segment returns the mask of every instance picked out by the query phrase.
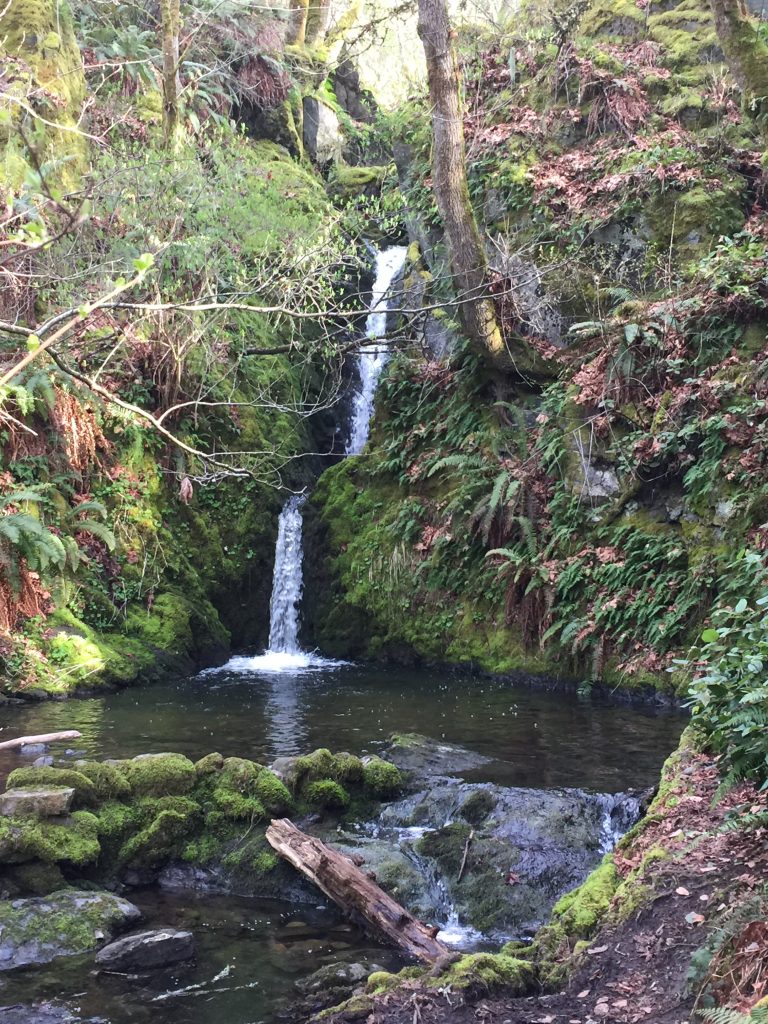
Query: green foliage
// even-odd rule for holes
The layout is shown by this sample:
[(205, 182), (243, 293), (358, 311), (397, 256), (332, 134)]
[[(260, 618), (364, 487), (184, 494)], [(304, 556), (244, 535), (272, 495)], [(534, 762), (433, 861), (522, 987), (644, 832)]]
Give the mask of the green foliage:
[[(690, 684), (688, 702), (696, 722), (704, 729), (712, 749), (720, 754), (725, 771), (724, 789), (743, 779), (752, 779), (764, 788), (768, 787), (768, 650), (768, 595), (764, 591), (760, 597), (741, 597), (732, 604), (720, 602), (712, 613), (712, 626), (702, 632), (701, 643), (682, 664), (693, 669), (695, 674)], [(762, 573), (762, 560), (754, 553), (745, 553), (744, 558)]]

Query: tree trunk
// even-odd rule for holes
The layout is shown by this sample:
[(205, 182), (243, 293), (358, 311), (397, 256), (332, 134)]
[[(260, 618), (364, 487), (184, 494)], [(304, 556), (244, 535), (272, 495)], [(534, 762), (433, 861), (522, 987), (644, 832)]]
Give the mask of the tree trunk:
[(747, 105), (759, 119), (763, 135), (768, 136), (768, 52), (768, 46), (758, 35), (755, 22), (750, 16), (743, 0), (709, 0), (718, 37), (731, 71), (745, 98)]
[(309, 7), (309, 0), (291, 0), (290, 5), (290, 18), (288, 30), (286, 34), (286, 45), (293, 45), (303, 47), (305, 44), (305, 40)]
[(167, 149), (173, 147), (177, 139), (179, 120), (179, 41), (180, 19), (180, 0), (161, 0), (162, 46), (163, 121), (164, 143)]
[(350, 859), (319, 840), (302, 832), (288, 819), (272, 820), (265, 836), (276, 852), (304, 874), (345, 911), (361, 915), (380, 932), (412, 957), (431, 963), (450, 955), (450, 950), (436, 939), (437, 929), (428, 927), (416, 919), (388, 895), (367, 875), (352, 863)]
[(307, 46), (313, 46), (324, 41), (327, 30), (330, 11), (330, 0), (314, 0), (309, 9), (306, 26), (305, 42)]
[(460, 74), (445, 0), (418, 0), (418, 33), (422, 41), (426, 58), (432, 115), (433, 137), (432, 177), (436, 202), (444, 225), (456, 290), (459, 296), (462, 323), (470, 339), (485, 357), (498, 365), (509, 365), (510, 358), (497, 321), (494, 303), (487, 295), (487, 261), (481, 237), (470, 202), (465, 163), (465, 151), (460, 94)]

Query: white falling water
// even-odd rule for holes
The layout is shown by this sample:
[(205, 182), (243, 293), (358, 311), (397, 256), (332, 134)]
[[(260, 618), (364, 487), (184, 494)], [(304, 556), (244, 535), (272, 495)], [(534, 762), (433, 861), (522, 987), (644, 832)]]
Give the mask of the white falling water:
[(283, 508), (279, 517), (270, 611), (269, 650), (276, 653), (296, 654), (300, 650), (298, 642), (299, 608), (303, 586), (302, 563), (303, 554), (302, 543), (302, 519), (301, 508), (304, 496), (291, 496)]
[(367, 442), (373, 410), (375, 392), (381, 373), (389, 358), (389, 352), (386, 346), (375, 342), (386, 337), (388, 305), (387, 294), (394, 279), (403, 266), (407, 252), (406, 247), (392, 247), (377, 253), (375, 265), (375, 277), (370, 308), (365, 330), (366, 335), (373, 343), (362, 347), (359, 352), (358, 362), (360, 379), (360, 388), (354, 396), (351, 418), (349, 439), (345, 451), (347, 455), (359, 455)]
[[(302, 494), (289, 497), (279, 516), (270, 610), (270, 629), (268, 650), (259, 657), (234, 656), (223, 666), (223, 670), (237, 672), (290, 673), (341, 664), (300, 649), (298, 639), (303, 578), (302, 518), (301, 507), (305, 499)], [(354, 396), (347, 455), (359, 454), (367, 441), (377, 382), (390, 355), (385, 346), (375, 344), (375, 340), (385, 338), (388, 307), (387, 293), (395, 276), (404, 264), (407, 251), (405, 247), (393, 247), (377, 253), (369, 316), (366, 322), (366, 336), (371, 342), (360, 349), (359, 357), (360, 389)]]

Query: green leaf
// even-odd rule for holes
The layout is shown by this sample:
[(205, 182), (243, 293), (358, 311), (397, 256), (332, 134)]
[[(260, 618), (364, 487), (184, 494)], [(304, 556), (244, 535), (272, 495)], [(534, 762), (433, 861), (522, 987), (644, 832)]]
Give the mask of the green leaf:
[(701, 638), (704, 643), (711, 643), (716, 642), (720, 638), (717, 630), (713, 628), (709, 628), (702, 631)]

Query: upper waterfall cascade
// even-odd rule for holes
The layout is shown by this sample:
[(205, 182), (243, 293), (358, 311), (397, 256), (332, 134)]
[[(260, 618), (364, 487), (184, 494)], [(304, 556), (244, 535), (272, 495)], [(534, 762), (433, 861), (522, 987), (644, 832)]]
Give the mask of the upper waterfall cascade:
[[(268, 650), (259, 657), (234, 656), (225, 667), (229, 671), (293, 672), (334, 663), (301, 649), (298, 640), (303, 583), (302, 508), (305, 499), (304, 495), (293, 495), (287, 500), (279, 516), (270, 607), (270, 629)], [(389, 356), (386, 346), (380, 343), (386, 336), (389, 307), (388, 292), (395, 277), (404, 265), (407, 249), (400, 245), (376, 253), (375, 276), (365, 331), (369, 343), (361, 347), (358, 358), (360, 385), (353, 398), (348, 441), (345, 450), (346, 455), (359, 455), (367, 442), (378, 381)]]
[(372, 343), (360, 349), (358, 360), (360, 387), (354, 396), (346, 455), (356, 455), (362, 451), (367, 441), (373, 412), (376, 387), (382, 371), (390, 355), (386, 345), (376, 344), (377, 340), (386, 338), (389, 307), (387, 294), (394, 279), (404, 265), (407, 253), (406, 247), (393, 247), (377, 253), (370, 311), (366, 323), (365, 334)]

